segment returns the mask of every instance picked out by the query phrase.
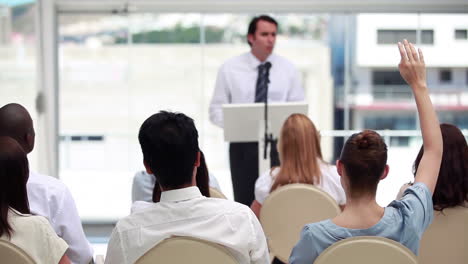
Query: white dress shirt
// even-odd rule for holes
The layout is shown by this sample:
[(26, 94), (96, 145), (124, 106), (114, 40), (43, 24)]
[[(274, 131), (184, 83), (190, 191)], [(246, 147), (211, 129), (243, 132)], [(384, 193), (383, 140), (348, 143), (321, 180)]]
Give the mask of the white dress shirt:
[(70, 260), (74, 264), (87, 264), (92, 260), (93, 254), (93, 250), (86, 238), (84, 233), (79, 215), (73, 198), (67, 186), (57, 179), (50, 176), (42, 175), (30, 171), (27, 187), (28, 197), (31, 213), (35, 215), (43, 216), (48, 219), (50, 223), (57, 235), (65, 240), (69, 246), (66, 253)]
[[(133, 179), (132, 190), (132, 203), (139, 201), (144, 201), (152, 203), (152, 199), (154, 187), (156, 182), (156, 179), (154, 175), (150, 174), (143, 170), (136, 173)], [(221, 192), (221, 189), (217, 180), (210, 172), (209, 175), (209, 187), (215, 188)]]
[[(225, 62), (220, 68), (218, 73), (214, 91), (209, 110), (210, 120), (217, 126), (223, 127), (222, 105), (230, 103), (255, 103), (255, 97), (256, 85), (258, 74), (258, 67), (261, 63), (250, 51), (239, 56), (233, 58)], [(293, 64), (284, 58), (272, 53), (266, 60), (272, 64), (269, 76), (270, 82), (268, 88), (268, 102), (274, 102), (299, 101), (304, 101), (304, 92), (299, 73)]]
[[(65, 241), (57, 236), (47, 219), (41, 216), (26, 215), (21, 213), (11, 208), (8, 213), (8, 220), (14, 231), (9, 239), (5, 234), (0, 237), (0, 239), (9, 241), (23, 250), (33, 259), (36, 264), (54, 264), (59, 263), (60, 259), (62, 258), (68, 247)], [(4, 260), (0, 260), (0, 263), (4, 263)]]
[[(321, 176), (320, 183), (316, 186), (327, 193), (333, 198), (334, 198), (339, 205), (343, 205), (346, 204), (346, 196), (344, 190), (341, 185), (340, 178), (336, 170), (336, 166), (332, 165), (319, 161), (320, 170), (322, 174)], [(271, 188), (276, 177), (280, 169), (276, 168), (272, 171), (269, 170), (263, 173), (257, 180), (255, 184), (255, 200), (262, 204), (270, 193)]]
[(162, 192), (160, 202), (138, 211), (122, 219), (118, 222), (111, 235), (106, 254), (105, 263), (115, 264), (122, 263), (128, 264), (133, 263), (146, 252), (165, 239), (174, 236), (187, 236), (209, 241), (225, 246), (241, 264), (253, 263), (264, 264), (270, 263), (266, 239), (261, 226), (257, 219), (250, 209), (244, 205), (229, 200), (213, 198), (207, 198), (202, 195), (197, 187), (190, 187)]

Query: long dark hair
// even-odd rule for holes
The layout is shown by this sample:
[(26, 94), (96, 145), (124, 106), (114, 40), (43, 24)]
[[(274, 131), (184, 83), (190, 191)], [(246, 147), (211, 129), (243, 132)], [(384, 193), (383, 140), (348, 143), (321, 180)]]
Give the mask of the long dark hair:
[(8, 213), (11, 208), (23, 214), (29, 214), (30, 212), (27, 194), (26, 185), (29, 175), (29, 168), (26, 154), (18, 142), (9, 137), (0, 136), (0, 236), (5, 235), (10, 238), (14, 230), (8, 221)]
[[(441, 165), (437, 182), (432, 198), (433, 200), (434, 210), (441, 211), (446, 208), (454, 207), (459, 205), (463, 206), (465, 202), (468, 202), (468, 148), (466, 140), (461, 131), (456, 126), (449, 124), (442, 124), (440, 125), (443, 141), (443, 153)], [(414, 163), (413, 171), (415, 176), (425, 148), (422, 146)]]
[[(204, 197), (210, 197), (209, 188), (209, 174), (205, 159), (203, 152), (200, 151), (200, 164), (198, 168), (197, 169), (196, 178), (197, 186)], [(153, 193), (153, 197), (152, 199), (155, 203), (160, 201), (161, 191), (160, 186), (156, 181)]]

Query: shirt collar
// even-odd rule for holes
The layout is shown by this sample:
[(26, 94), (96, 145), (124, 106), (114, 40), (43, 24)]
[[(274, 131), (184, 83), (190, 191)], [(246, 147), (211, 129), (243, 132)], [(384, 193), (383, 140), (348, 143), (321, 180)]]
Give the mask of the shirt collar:
[(165, 191), (161, 193), (160, 202), (177, 202), (202, 197), (202, 195), (199, 189), (195, 186), (191, 186), (191, 187), (184, 188), (166, 191)]
[(268, 62), (272, 63), (273, 57), (274, 59), (274, 53), (270, 54), (264, 62), (262, 62), (254, 55), (251, 51), (249, 52), (248, 53), (248, 59), (250, 64), (253, 69), (257, 70), (258, 66), (263, 63)]

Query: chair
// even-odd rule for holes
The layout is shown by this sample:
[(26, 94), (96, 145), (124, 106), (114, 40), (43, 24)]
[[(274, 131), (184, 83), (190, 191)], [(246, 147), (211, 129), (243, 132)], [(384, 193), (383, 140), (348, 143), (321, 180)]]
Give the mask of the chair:
[(159, 264), (157, 263), (165, 264), (169, 263), (174, 264), (184, 264), (188, 263), (195, 264), (217, 264), (221, 263), (226, 264), (237, 264), (237, 261), (226, 248), (220, 245), (194, 238), (186, 237), (172, 237), (165, 240), (158, 244), (147, 252), (136, 261), (135, 264)]
[(468, 208), (459, 206), (461, 207), (450, 208), (444, 209), (443, 212), (434, 211), (434, 219), (432, 223), (424, 233), (421, 240), (418, 259), (420, 264), (447, 263), (468, 263)]
[(382, 264), (418, 264), (417, 258), (408, 248), (397, 242), (387, 238), (372, 236), (363, 236), (361, 237), (353, 237), (342, 240), (334, 244), (321, 253), (314, 263), (315, 264), (340, 264), (344, 263), (351, 264), (373, 264), (377, 263)]
[(227, 199), (225, 195), (222, 192), (215, 188), (211, 187), (209, 187), (210, 197), (214, 198)]
[(0, 254), (1, 258), (0, 262), (3, 263), (28, 264), (35, 264), (35, 262), (25, 251), (13, 244), (5, 240), (0, 240)]
[(316, 222), (332, 218), (339, 214), (340, 208), (334, 199), (328, 194), (314, 186), (309, 184), (288, 184), (277, 189), (269, 195), (263, 204), (260, 213), (260, 221), (267, 237), (270, 250), (277, 258), (283, 262), (287, 263), (293, 247), (298, 241), (300, 237), (300, 233), (305, 224)]

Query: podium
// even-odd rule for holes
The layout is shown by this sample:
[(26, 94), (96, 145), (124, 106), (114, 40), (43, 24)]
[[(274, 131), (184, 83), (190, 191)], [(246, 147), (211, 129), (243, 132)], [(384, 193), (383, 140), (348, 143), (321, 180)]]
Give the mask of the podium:
[[(266, 159), (263, 158), (265, 127), (265, 107), (264, 103), (253, 103), (249, 104), (226, 104), (222, 106), (223, 111), (224, 129), (224, 139), (228, 142), (259, 142), (259, 176), (269, 168), (270, 161), (268, 154)], [(280, 103), (268, 102), (268, 132), (272, 134), (276, 140), (279, 136), (281, 128), (285, 120), (292, 114), (299, 113), (307, 115), (308, 111), (308, 104), (303, 102), (282, 102)]]

